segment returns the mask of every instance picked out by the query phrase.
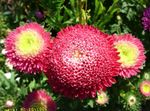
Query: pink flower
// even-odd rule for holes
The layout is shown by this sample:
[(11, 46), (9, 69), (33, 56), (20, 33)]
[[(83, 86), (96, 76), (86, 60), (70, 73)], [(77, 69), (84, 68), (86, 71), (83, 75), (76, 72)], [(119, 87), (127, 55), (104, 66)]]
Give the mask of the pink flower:
[(35, 109), (33, 110), (38, 109), (50, 111), (56, 111), (56, 105), (54, 101), (52, 99), (45, 91), (46, 90), (36, 90), (38, 91), (34, 91), (29, 94), (28, 94), (23, 103), (23, 108), (25, 108), (26, 110)]
[(10, 32), (5, 41), (6, 56), (9, 60), (12, 65), (18, 70), (27, 73), (35, 73), (45, 71), (48, 63), (47, 64), (47, 60), (49, 55), (51, 45), (50, 40), (50, 34), (43, 29), (39, 24), (35, 23), (30, 23), (28, 24), (23, 25), (25, 26), (21, 26)]
[(130, 34), (125, 34), (123, 35), (113, 35), (114, 41), (114, 46), (117, 50), (119, 52), (119, 56), (120, 58), (119, 63), (121, 63), (120, 71), (119, 75), (125, 78), (130, 78), (132, 76), (138, 75), (136, 74), (141, 71), (138, 69), (141, 69), (146, 58), (144, 54), (145, 52), (142, 42), (137, 38), (136, 38)]
[(146, 80), (140, 83), (140, 92), (145, 96), (150, 96), (150, 81), (148, 80)]

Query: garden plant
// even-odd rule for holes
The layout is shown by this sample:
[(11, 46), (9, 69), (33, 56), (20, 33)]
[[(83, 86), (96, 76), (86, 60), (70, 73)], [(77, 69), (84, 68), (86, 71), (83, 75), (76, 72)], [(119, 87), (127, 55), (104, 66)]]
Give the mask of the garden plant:
[(0, 82), (0, 111), (150, 111), (150, 0), (0, 0)]

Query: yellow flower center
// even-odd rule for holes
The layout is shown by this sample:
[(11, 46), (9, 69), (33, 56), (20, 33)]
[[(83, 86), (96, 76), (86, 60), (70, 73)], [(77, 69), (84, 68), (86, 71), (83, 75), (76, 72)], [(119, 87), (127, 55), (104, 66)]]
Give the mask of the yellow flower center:
[(73, 57), (77, 59), (78, 59), (83, 55), (79, 50), (75, 50), (73, 54)]
[(130, 42), (126, 41), (120, 41), (115, 44), (115, 48), (118, 50), (120, 58), (119, 62), (121, 63), (123, 67), (129, 67), (135, 65), (136, 62), (139, 55), (139, 51), (137, 47), (137, 46)]
[(146, 93), (150, 93), (150, 84), (144, 84), (142, 90), (143, 88), (143, 92)]
[(27, 57), (30, 56), (34, 56), (38, 54), (42, 48), (44, 43), (44, 42), (40, 36), (36, 31), (32, 30), (28, 30), (21, 32), (18, 36), (15, 44), (16, 48), (16, 52), (20, 55)]

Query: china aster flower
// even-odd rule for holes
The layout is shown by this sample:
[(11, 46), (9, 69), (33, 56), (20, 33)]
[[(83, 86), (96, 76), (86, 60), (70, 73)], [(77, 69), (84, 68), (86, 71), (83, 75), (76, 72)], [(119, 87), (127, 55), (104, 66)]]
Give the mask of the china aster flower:
[(96, 102), (100, 105), (106, 105), (104, 104), (108, 103), (109, 98), (108, 97), (107, 93), (103, 91), (97, 93), (97, 97)]
[(141, 71), (138, 69), (142, 68), (144, 61), (145, 63), (145, 58), (146, 58), (144, 54), (145, 52), (144, 53), (144, 48), (142, 42), (137, 38), (136, 38), (130, 34), (126, 34), (122, 35), (113, 35), (114, 39), (114, 46), (117, 50), (119, 53), (120, 60), (118, 61), (121, 63), (119, 75), (125, 78), (131, 78), (129, 77), (137, 75), (138, 71), (139, 72)]
[(137, 93), (130, 91), (128, 93), (127, 91), (124, 95), (123, 93), (124, 97), (123, 95), (121, 99), (121, 104), (124, 106), (122, 107), (128, 111), (139, 111), (141, 107), (141, 96)]
[(120, 65), (117, 61), (119, 60), (118, 54), (116, 50), (113, 46), (113, 41), (105, 34), (101, 32), (97, 29), (91, 26), (85, 25), (79, 25), (71, 26), (61, 30), (57, 35), (56, 39), (54, 40), (52, 48), (52, 52), (53, 52), (50, 58), (50, 62), (49, 69), (46, 74), (48, 78), (48, 82), (55, 92), (61, 93), (62, 94), (67, 97), (72, 98), (78, 98), (82, 99), (90, 97), (95, 97), (98, 90), (102, 90), (107, 88), (105, 87), (110, 87), (115, 81), (114, 77), (118, 75), (118, 70)]
[(23, 103), (23, 108), (25, 108), (25, 109), (30, 111), (32, 109), (36, 110), (37, 108), (37, 110), (46, 111), (56, 111), (56, 105), (54, 101), (52, 99), (47, 93), (45, 90), (38, 90), (34, 91), (28, 94), (25, 99)]
[(43, 29), (39, 24), (35, 23), (28, 23), (30, 24), (26, 24), (17, 28), (8, 34), (8, 35), (5, 41), (6, 56), (9, 60), (9, 61), (13, 66), (14, 67), (20, 71), (27, 73), (34, 73), (44, 71), (46, 70), (47, 63), (47, 59), (50, 51), (51, 42), (50, 44), (50, 34)]
[(149, 7), (145, 9), (143, 13), (142, 21), (143, 27), (144, 25), (144, 30), (146, 30), (150, 31), (150, 7)]
[(140, 92), (145, 96), (150, 96), (150, 81), (148, 80), (146, 80), (141, 83), (140, 84)]

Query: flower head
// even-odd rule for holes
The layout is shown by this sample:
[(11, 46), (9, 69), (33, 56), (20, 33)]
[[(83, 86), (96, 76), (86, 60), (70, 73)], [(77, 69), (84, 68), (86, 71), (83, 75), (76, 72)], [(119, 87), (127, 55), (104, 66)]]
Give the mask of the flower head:
[(141, 106), (141, 98), (137, 93), (136, 95), (134, 91), (134, 94), (131, 90), (130, 92), (125, 92), (127, 93), (123, 94), (125, 96), (122, 96), (121, 101), (122, 106), (123, 104), (123, 108), (127, 110), (128, 111), (139, 111), (139, 110)]
[(130, 106), (134, 105), (136, 102), (136, 97), (132, 95), (128, 97), (128, 101), (127, 101), (129, 105)]
[(10, 32), (5, 41), (6, 56), (9, 60), (9, 61), (14, 67), (20, 71), (27, 73), (34, 73), (38, 72), (45, 71), (48, 63), (45, 61), (47, 61), (50, 50), (51, 43), (50, 42), (50, 34), (46, 32), (45, 31), (39, 24), (35, 23), (28, 23), (30, 24), (26, 24), (17, 28), (11, 32)]
[(143, 13), (142, 21), (143, 27), (144, 25), (144, 30), (146, 30), (150, 31), (150, 7), (149, 7), (145, 9)]
[(33, 108), (37, 109), (38, 107), (39, 111), (41, 109), (43, 111), (43, 110), (46, 111), (56, 111), (56, 105), (54, 101), (52, 99), (45, 91), (46, 90), (36, 90), (38, 91), (34, 91), (29, 94), (28, 94), (23, 103), (23, 108), (28, 109), (33, 109), (31, 108), (35, 109)]
[(109, 98), (108, 97), (107, 93), (102, 91), (103, 92), (98, 93), (100, 92), (97, 93), (97, 98), (96, 102), (100, 105), (106, 105), (104, 104), (108, 103)]
[(132, 76), (137, 75), (138, 72), (141, 72), (139, 70), (142, 66), (145, 61), (144, 48), (142, 42), (140, 40), (129, 34), (126, 34), (122, 35), (113, 35), (115, 41), (114, 42), (114, 46), (117, 50), (119, 52), (119, 56), (120, 58), (119, 63), (121, 63), (120, 71), (119, 75), (125, 78), (130, 78)]
[(150, 96), (150, 81), (148, 80), (146, 80), (140, 83), (140, 92), (145, 96)]
[(53, 43), (52, 50), (53, 52), (50, 58), (50, 63), (48, 72), (46, 74), (48, 78), (48, 82), (53, 89), (53, 90), (62, 94), (67, 97), (72, 98), (78, 98), (82, 99), (91, 97), (95, 97), (98, 90), (102, 90), (107, 88), (105, 87), (110, 87), (115, 81), (114, 77), (118, 75), (118, 70), (120, 65), (117, 61), (119, 60), (118, 54), (116, 50), (113, 46), (113, 42), (110, 37), (108, 39), (108, 35), (101, 32), (97, 29), (91, 26), (87, 25), (79, 25), (79, 24), (74, 26), (70, 26), (60, 31), (57, 36)]

